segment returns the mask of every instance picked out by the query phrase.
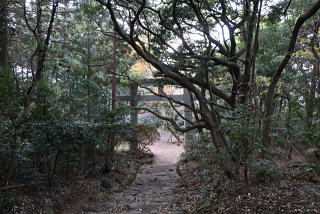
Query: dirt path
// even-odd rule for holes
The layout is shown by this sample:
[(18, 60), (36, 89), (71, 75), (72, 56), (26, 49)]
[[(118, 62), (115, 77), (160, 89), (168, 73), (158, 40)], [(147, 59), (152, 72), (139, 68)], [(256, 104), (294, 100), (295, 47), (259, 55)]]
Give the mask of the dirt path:
[(175, 210), (172, 204), (172, 190), (177, 184), (178, 175), (176, 173), (176, 164), (183, 150), (183, 146), (175, 144), (167, 143), (170, 136), (169, 132), (161, 132), (160, 140), (150, 147), (150, 150), (154, 153), (155, 157), (154, 163), (150, 165), (144, 165), (141, 170), (136, 179), (125, 191), (112, 195), (108, 201), (104, 203), (105, 211), (99, 212), (88, 212), (91, 214), (141, 214), (182, 214), (182, 212)]

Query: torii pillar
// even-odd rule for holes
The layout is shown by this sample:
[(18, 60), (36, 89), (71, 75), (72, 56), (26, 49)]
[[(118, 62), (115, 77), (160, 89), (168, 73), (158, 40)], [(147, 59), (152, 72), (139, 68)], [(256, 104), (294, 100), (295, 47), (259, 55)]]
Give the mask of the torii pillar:
[[(191, 150), (194, 143), (195, 138), (194, 137), (194, 131), (189, 131), (184, 134), (185, 148), (187, 152)], [(186, 120), (184, 122), (184, 126), (187, 127), (191, 125), (188, 121), (193, 121), (193, 113), (189, 108), (185, 107), (184, 108), (184, 116)], [(186, 105), (191, 106), (191, 99), (189, 91), (185, 88), (184, 89), (183, 100)]]
[[(136, 83), (132, 82), (130, 86), (130, 106), (134, 108), (137, 107), (138, 101), (138, 86)], [(136, 109), (132, 109), (130, 116), (130, 123), (133, 125), (137, 125), (138, 123), (138, 110)], [(133, 152), (137, 150), (137, 143), (135, 142), (130, 142), (129, 146), (129, 150)]]

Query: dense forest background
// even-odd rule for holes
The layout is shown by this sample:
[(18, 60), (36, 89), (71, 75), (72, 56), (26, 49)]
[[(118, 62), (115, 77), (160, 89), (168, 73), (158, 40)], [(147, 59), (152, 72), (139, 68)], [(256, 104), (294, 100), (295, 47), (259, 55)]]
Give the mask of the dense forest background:
[[(8, 0), (0, 2), (0, 182), (1, 198), (0, 209), (9, 211), (15, 203), (14, 199), (19, 188), (33, 186), (51, 188), (77, 177), (100, 177), (114, 172), (116, 146), (129, 141), (131, 154), (144, 149), (158, 137), (156, 129), (160, 122), (152, 116), (147, 123), (137, 125), (132, 116), (137, 111), (146, 111), (156, 116), (178, 132), (185, 133), (186, 162), (193, 160), (215, 169), (215, 173), (205, 175), (213, 179), (228, 180), (246, 188), (256, 182), (286, 178), (287, 172), (279, 166), (285, 164), (299, 169), (296, 177), (318, 183), (320, 174), (320, 39), (320, 1), (302, 0), (282, 0), (278, 1), (258, 0), (201, 0), (123, 1), (83, 0), (79, 1), (57, 0), (39, 0), (23, 1)], [(188, 92), (190, 102), (186, 103), (167, 97), (168, 103), (160, 107), (174, 111), (174, 116), (166, 114), (167, 110), (159, 111), (159, 105), (146, 105), (142, 102), (133, 110), (128, 103), (117, 100), (116, 95), (128, 93), (133, 82), (137, 85), (144, 74), (138, 74), (131, 68), (142, 59), (156, 70), (154, 77), (157, 81), (183, 88)], [(182, 106), (194, 115), (191, 122), (180, 110)], [(142, 87), (150, 93), (156, 94), (153, 88)], [(314, 194), (319, 196), (319, 190), (313, 190)]]

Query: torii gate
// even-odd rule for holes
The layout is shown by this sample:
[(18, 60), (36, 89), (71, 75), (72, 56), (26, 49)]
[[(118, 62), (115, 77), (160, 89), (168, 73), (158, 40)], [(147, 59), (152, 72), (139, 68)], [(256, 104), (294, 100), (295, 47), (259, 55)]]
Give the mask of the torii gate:
[[(132, 82), (130, 86), (130, 96), (119, 96), (116, 98), (120, 101), (125, 101), (130, 102), (130, 106), (134, 108), (137, 107), (138, 102), (141, 101), (167, 101), (166, 97), (162, 97), (155, 95), (138, 95), (138, 89), (139, 85), (135, 82)], [(166, 95), (163, 89), (165, 85), (154, 85), (154, 80), (150, 79), (146, 79), (142, 81), (141, 80), (141, 85), (150, 85), (158, 87), (158, 94), (162, 94), (167, 96), (168, 97), (184, 103), (190, 106), (191, 106), (191, 100), (190, 95), (187, 89), (185, 87), (182, 95)], [(187, 127), (191, 124), (187, 121), (193, 121), (193, 115), (192, 111), (188, 108), (184, 106), (184, 115), (185, 119), (184, 124), (185, 127)], [(138, 112), (134, 112), (130, 115), (131, 119), (131, 123), (133, 124), (137, 124), (138, 122)], [(184, 138), (187, 145), (188, 141), (193, 139), (186, 132)]]

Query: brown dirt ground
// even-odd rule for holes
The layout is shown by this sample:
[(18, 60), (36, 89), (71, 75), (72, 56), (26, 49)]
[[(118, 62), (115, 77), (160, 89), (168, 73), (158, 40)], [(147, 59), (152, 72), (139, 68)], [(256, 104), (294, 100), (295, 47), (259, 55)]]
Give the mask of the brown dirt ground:
[(215, 176), (216, 169), (201, 161), (193, 160), (182, 162), (179, 169), (181, 176), (180, 183), (175, 190), (175, 196), (178, 208), (182, 209), (184, 213), (204, 214), (219, 213), (251, 214), (296, 213), (316, 214), (320, 212), (320, 184), (312, 182), (315, 174), (310, 170), (306, 170), (305, 166), (300, 162), (289, 162), (278, 159), (276, 164), (282, 167), (270, 172), (270, 176), (264, 176), (262, 180), (255, 180), (255, 172), (251, 171), (252, 177), (248, 186), (244, 185), (243, 181), (237, 182), (229, 180), (225, 177), (221, 176)]
[(99, 214), (117, 214), (115, 213), (130, 214), (142, 213), (149, 214), (151, 213), (156, 214), (173, 213), (177, 214), (181, 213), (172, 205), (172, 191), (178, 183), (178, 176), (176, 172), (176, 164), (178, 161), (180, 156), (184, 150), (182, 145), (174, 144), (170, 141), (173, 139), (169, 132), (160, 132), (160, 140), (149, 146), (150, 151), (154, 154), (154, 156), (152, 164), (146, 164), (142, 166), (134, 181), (122, 191), (122, 189), (113, 188), (113, 192), (102, 193), (98, 183), (92, 185), (88, 187), (89, 190), (79, 194), (79, 200), (75, 201), (74, 205), (60, 212), (55, 213), (70, 214), (82, 213)]

